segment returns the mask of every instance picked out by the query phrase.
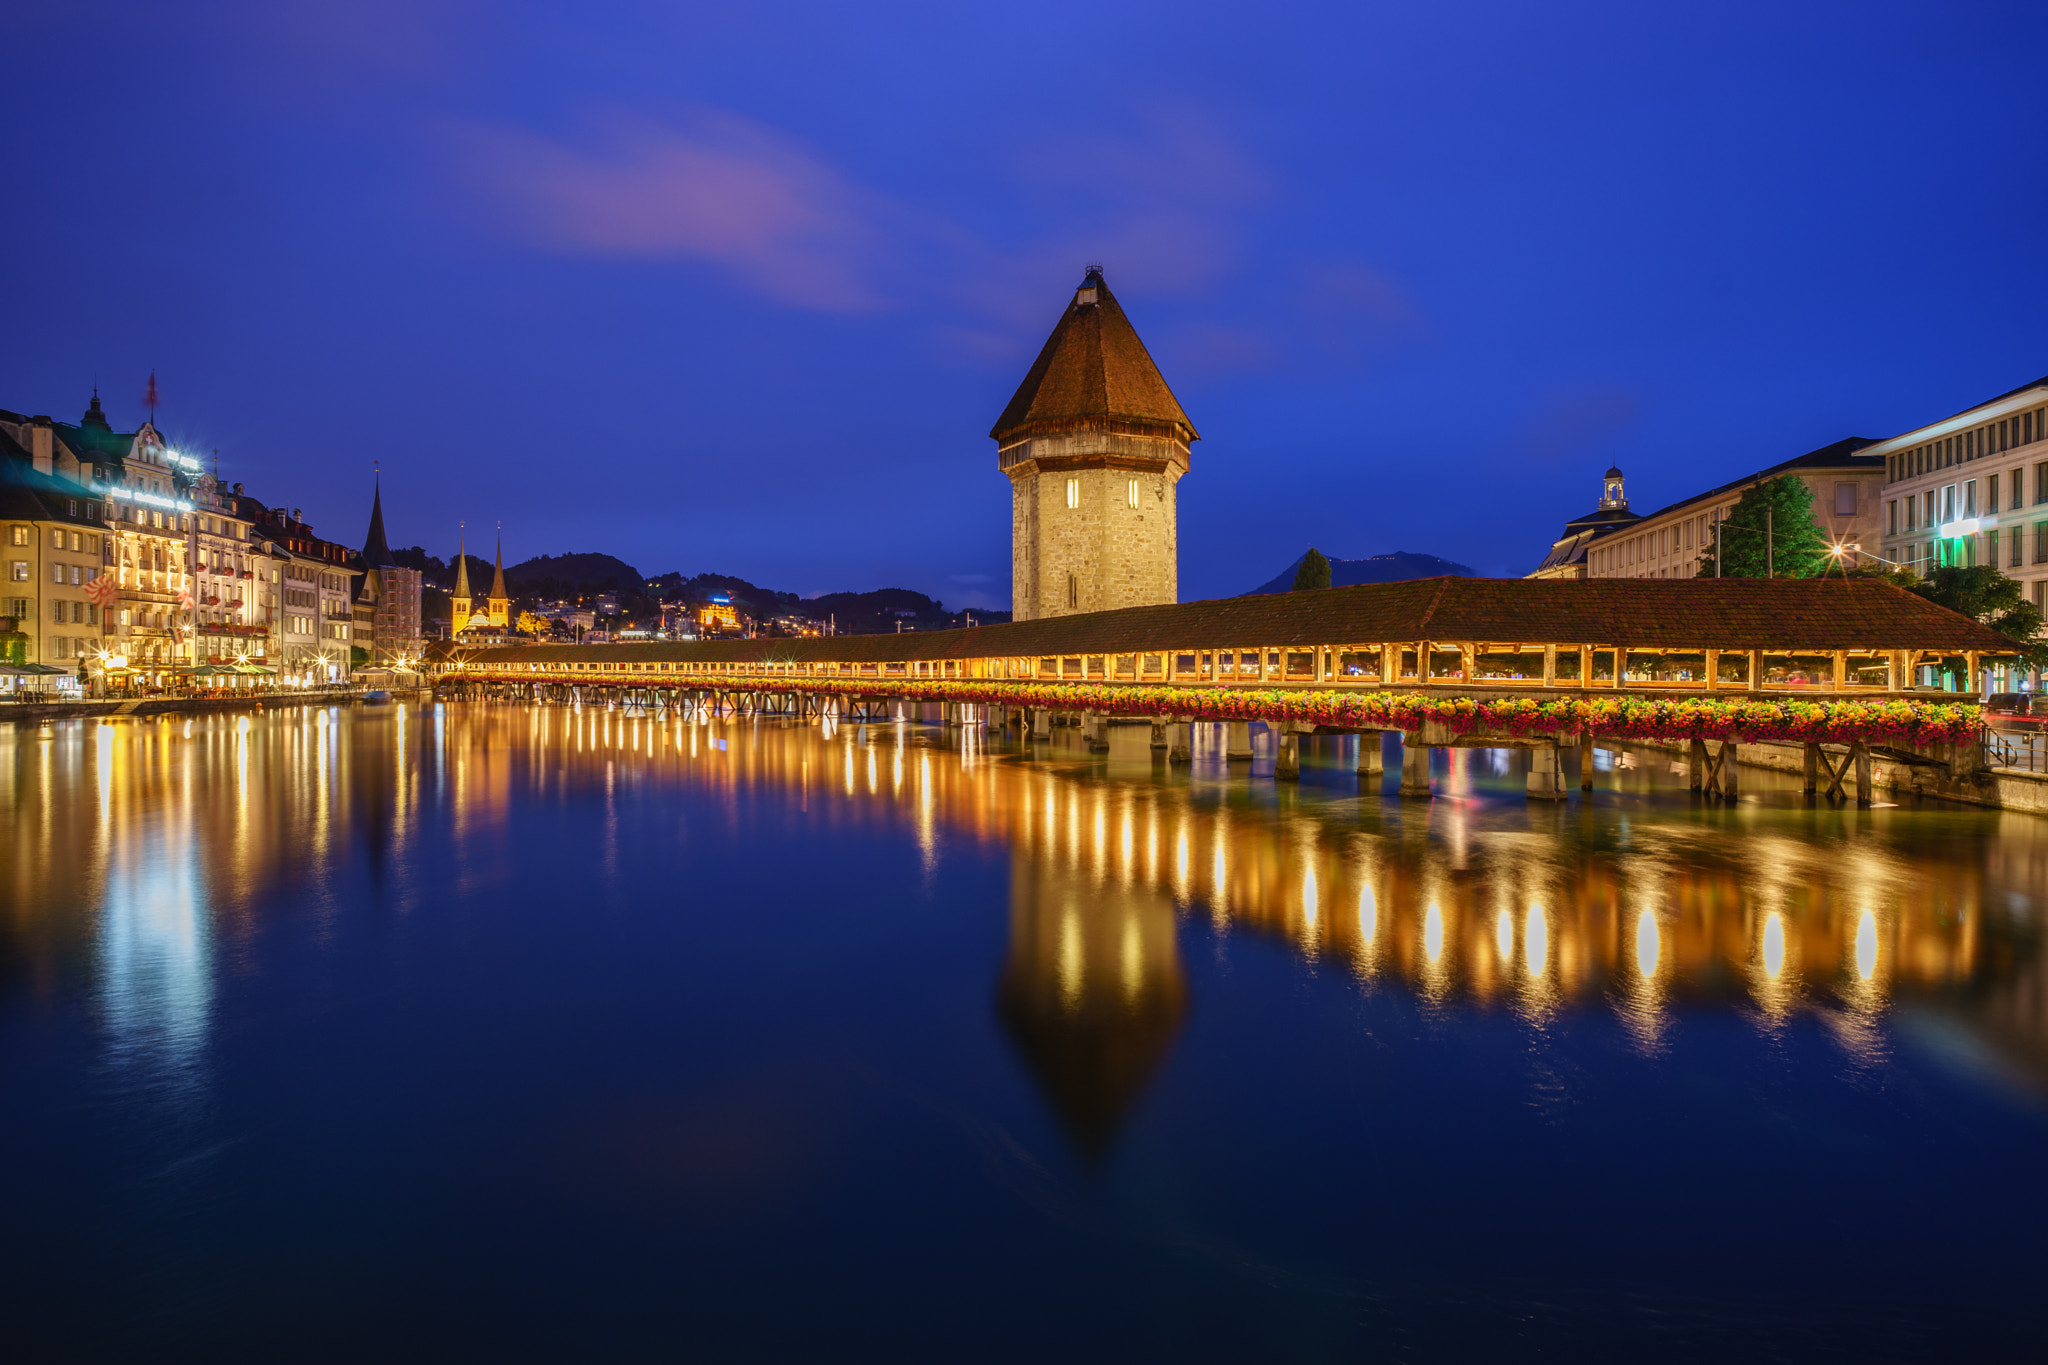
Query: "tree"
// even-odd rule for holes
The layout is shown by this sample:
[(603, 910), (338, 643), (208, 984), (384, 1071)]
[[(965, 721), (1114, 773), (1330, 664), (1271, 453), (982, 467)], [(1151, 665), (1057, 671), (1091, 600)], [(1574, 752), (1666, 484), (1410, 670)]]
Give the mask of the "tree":
[(523, 610), (518, 615), (515, 629), (519, 633), (538, 638), (549, 633), (549, 622), (529, 611)]
[[(1829, 538), (1814, 517), (1811, 486), (1795, 475), (1783, 475), (1747, 489), (1720, 529), (1722, 560), (1718, 576), (1742, 578), (1804, 578), (1820, 576), (1838, 562), (1829, 552)], [(1700, 561), (1699, 578), (1717, 577), (1712, 526)]]
[(1292, 591), (1298, 591), (1329, 588), (1332, 584), (1332, 570), (1328, 559), (1316, 548), (1310, 547), (1300, 563), (1292, 585)]
[[(1962, 566), (1947, 565), (1935, 568), (1923, 578), (1909, 580), (1902, 585), (1925, 599), (1976, 620), (2014, 641), (2013, 652), (2029, 667), (2048, 666), (2048, 643), (2036, 638), (2044, 625), (2041, 610), (2025, 597), (2022, 585), (1990, 565)], [(1886, 575), (1896, 582), (1899, 575)]]

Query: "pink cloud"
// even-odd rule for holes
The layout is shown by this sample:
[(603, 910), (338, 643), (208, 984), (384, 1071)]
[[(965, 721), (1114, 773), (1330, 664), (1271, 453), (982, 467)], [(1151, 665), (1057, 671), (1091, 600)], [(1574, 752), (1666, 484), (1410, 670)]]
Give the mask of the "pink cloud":
[(891, 213), (885, 201), (851, 184), (804, 148), (768, 129), (730, 114), (704, 113), (679, 126), (615, 116), (578, 139), (511, 128), (468, 124), (451, 132), (459, 169), (527, 238), (552, 249), (595, 255), (698, 260), (722, 268), (751, 287), (788, 305), (827, 311), (861, 311), (879, 306), (881, 299), (869, 282), (885, 244), (875, 222)]

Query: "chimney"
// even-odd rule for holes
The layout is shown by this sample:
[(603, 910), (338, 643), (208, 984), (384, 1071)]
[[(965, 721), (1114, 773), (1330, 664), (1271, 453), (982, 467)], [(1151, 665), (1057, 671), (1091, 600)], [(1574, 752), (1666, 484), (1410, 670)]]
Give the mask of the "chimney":
[(238, 497), (244, 496), (244, 483), (237, 482), (233, 484), (233, 493)]
[(38, 474), (49, 475), (53, 472), (53, 429), (50, 419), (46, 417), (31, 418), (31, 450), (33, 467)]

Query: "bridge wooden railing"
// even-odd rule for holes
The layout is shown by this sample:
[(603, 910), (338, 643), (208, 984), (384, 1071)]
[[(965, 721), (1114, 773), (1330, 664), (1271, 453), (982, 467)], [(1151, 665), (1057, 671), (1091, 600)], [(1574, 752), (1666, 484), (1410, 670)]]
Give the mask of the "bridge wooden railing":
[(1895, 696), (1655, 696), (1639, 694), (1452, 695), (1391, 690), (1162, 686), (984, 680), (823, 678), (746, 674), (677, 677), (450, 672), (444, 681), (555, 687), (794, 692), (830, 696), (847, 695), (1202, 722), (1275, 722), (1326, 730), (1429, 732), (1462, 737), (1600, 737), (1670, 742), (1704, 739), (1748, 742), (1859, 743), (1917, 748), (1977, 741), (1980, 709), (1971, 704)]

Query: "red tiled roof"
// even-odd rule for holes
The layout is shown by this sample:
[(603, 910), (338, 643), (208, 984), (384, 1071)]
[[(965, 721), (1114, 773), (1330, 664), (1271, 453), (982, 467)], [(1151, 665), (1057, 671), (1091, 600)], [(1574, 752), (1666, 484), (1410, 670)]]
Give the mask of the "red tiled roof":
[(990, 434), (1000, 442), (1035, 428), (1055, 428), (1078, 421), (1124, 421), (1173, 427), (1188, 442), (1199, 438), (1143, 344), (1098, 272), (1089, 273)]
[(1988, 628), (1883, 581), (1868, 579), (1754, 580), (1561, 580), (1442, 578), (1142, 607), (964, 629), (894, 635), (565, 646), (509, 646), (469, 652), (478, 662), (873, 662), (1423, 641), (1739, 649), (1897, 649), (1999, 652), (2012, 643)]

